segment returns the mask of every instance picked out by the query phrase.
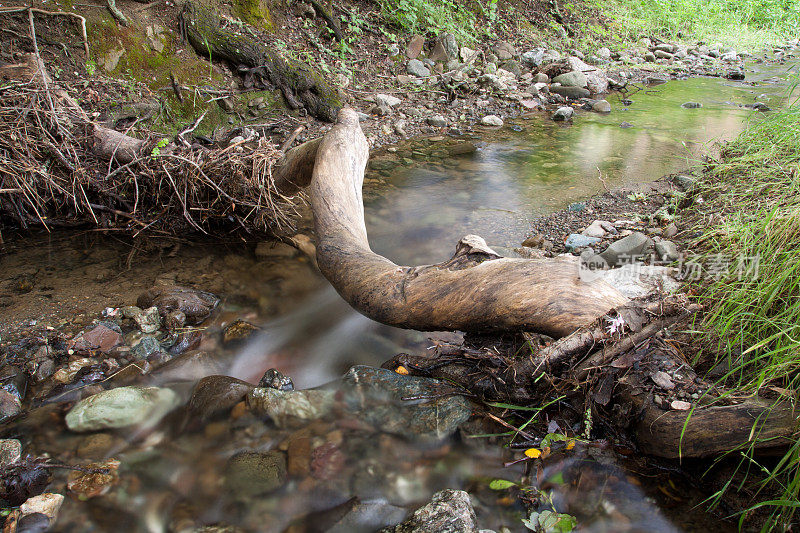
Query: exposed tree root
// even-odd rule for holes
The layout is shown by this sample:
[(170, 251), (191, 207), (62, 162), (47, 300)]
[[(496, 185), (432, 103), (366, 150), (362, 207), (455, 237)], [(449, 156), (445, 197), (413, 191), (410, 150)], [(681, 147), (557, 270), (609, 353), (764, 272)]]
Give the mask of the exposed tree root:
[(287, 103), (294, 109), (303, 107), (312, 115), (322, 120), (333, 122), (341, 106), (341, 102), (337, 89), (327, 81), (323, 75), (308, 65), (298, 61), (285, 59), (276, 50), (248, 33), (225, 22), (216, 14), (212, 8), (201, 0), (188, 1), (183, 14), (188, 40), (199, 55), (212, 59), (221, 59), (231, 62), (234, 66), (249, 69), (248, 74), (266, 79), (281, 90)]

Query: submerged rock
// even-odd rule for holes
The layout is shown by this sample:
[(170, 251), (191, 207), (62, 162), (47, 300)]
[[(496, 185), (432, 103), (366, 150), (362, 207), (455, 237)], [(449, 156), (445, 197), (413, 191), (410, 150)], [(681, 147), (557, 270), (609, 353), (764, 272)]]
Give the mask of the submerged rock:
[(178, 310), (184, 313), (187, 325), (197, 325), (208, 317), (219, 302), (219, 298), (208, 292), (176, 286), (156, 286), (143, 293), (137, 300), (137, 305), (144, 309), (154, 306), (158, 308), (160, 316), (164, 317), (173, 311)]
[(297, 421), (308, 421), (322, 418), (329, 414), (334, 404), (335, 391), (314, 389), (295, 391), (284, 391), (272, 388), (255, 388), (247, 396), (247, 404), (254, 413), (262, 415), (268, 415), (278, 427), (286, 427)]
[(194, 388), (188, 404), (190, 411), (202, 419), (208, 419), (228, 411), (245, 397), (255, 387), (251, 384), (239, 379), (228, 376), (214, 375), (201, 379)]
[(410, 518), (400, 524), (393, 527), (384, 528), (380, 533), (478, 533), (477, 519), (468, 494), (460, 490), (445, 489), (434, 494), (430, 502), (424, 506), (416, 510)]
[(166, 388), (130, 386), (117, 388), (101, 392), (78, 402), (67, 414), (65, 420), (69, 429), (78, 432), (143, 425), (151, 427), (158, 423), (167, 413), (179, 405), (180, 401), (176, 393)]
[(223, 343), (227, 345), (239, 343), (246, 341), (258, 332), (260, 328), (243, 320), (240, 319), (233, 322), (226, 327), (223, 332)]
[(554, 114), (552, 118), (555, 121), (568, 121), (572, 119), (574, 112), (573, 107), (564, 106), (558, 108)]
[(162, 383), (181, 381), (196, 381), (210, 375), (214, 375), (222, 373), (226, 366), (218, 355), (203, 351), (191, 351), (182, 354), (170, 360), (153, 370), (150, 375), (155, 382)]
[(225, 487), (236, 497), (251, 497), (275, 490), (284, 484), (287, 478), (286, 460), (285, 455), (278, 451), (262, 452), (245, 451), (236, 454), (229, 459), (225, 468)]
[(291, 377), (285, 375), (276, 369), (272, 368), (266, 371), (259, 381), (258, 387), (277, 389), (283, 391), (294, 391), (294, 386), (293, 381)]
[(342, 380), (345, 393), (345, 403), (348, 410), (358, 413), (358, 418), (384, 432), (426, 439), (441, 439), (455, 432), (459, 425), (467, 421), (472, 413), (470, 404), (462, 395), (441, 396), (452, 389), (447, 383), (435, 379), (402, 375), (389, 370), (356, 365), (349, 370)]
[(0, 439), (0, 469), (16, 462), (21, 458), (22, 447), (20, 441), (16, 439)]

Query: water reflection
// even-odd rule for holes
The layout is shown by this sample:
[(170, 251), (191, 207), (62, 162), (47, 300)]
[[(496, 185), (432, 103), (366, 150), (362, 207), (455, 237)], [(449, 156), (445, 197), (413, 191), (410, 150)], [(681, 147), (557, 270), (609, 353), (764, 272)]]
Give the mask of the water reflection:
[[(375, 250), (401, 263), (434, 262), (447, 258), (456, 241), (466, 233), (476, 233), (486, 238), (490, 245), (505, 251), (515, 247), (530, 228), (530, 219), (559, 209), (603, 190), (603, 180), (611, 188), (650, 180), (685, 169), (719, 142), (732, 139), (748, 122), (762, 117), (760, 113), (744, 106), (759, 101), (775, 109), (784, 106), (787, 100), (787, 82), (773, 80), (777, 71), (783, 72), (786, 68), (757, 66), (744, 83), (718, 78), (697, 78), (674, 82), (629, 94), (634, 103), (625, 107), (619, 94), (609, 97), (614, 110), (610, 115), (582, 112), (570, 127), (537, 117), (518, 121), (524, 126), (523, 133), (502, 132), (473, 156), (462, 156), (448, 169), (441, 163), (421, 164), (403, 168), (389, 179), (398, 188), (367, 205), (367, 218), (371, 241)], [(702, 103), (702, 109), (684, 109), (680, 105), (689, 101)], [(624, 122), (631, 124), (629, 128), (619, 127)]]

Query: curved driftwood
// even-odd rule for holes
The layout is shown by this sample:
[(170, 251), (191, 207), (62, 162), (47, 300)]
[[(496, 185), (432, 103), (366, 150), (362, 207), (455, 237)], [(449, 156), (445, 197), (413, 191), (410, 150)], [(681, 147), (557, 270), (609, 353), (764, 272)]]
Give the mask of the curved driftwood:
[(500, 258), (480, 237), (468, 236), (461, 240), (452, 259), (441, 264), (413, 267), (399, 266), (370, 250), (365, 224), (361, 190), (368, 154), (368, 144), (360, 128), (357, 114), (351, 108), (340, 111), (337, 123), (318, 146), (311, 184), (308, 189), (314, 215), (317, 240), (317, 258), (321, 272), (353, 307), (370, 318), (394, 326), (425, 331), (438, 330), (480, 331), (485, 330), (531, 330), (558, 337), (569, 334), (615, 307), (627, 303), (627, 298), (603, 281), (585, 282), (579, 278), (577, 267), (558, 261)]

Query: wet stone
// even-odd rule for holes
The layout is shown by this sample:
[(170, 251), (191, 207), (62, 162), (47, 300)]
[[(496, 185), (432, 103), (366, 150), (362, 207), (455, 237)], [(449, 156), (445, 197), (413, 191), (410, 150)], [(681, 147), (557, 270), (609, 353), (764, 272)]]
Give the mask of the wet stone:
[(220, 374), (223, 370), (225, 366), (218, 356), (208, 352), (202, 351), (191, 351), (182, 354), (170, 360), (153, 370), (149, 375), (158, 382), (163, 383), (174, 381), (196, 381), (210, 375)]
[(223, 332), (223, 344), (234, 344), (244, 342), (260, 330), (260, 328), (243, 320), (237, 320), (226, 326)]
[(17, 415), (22, 411), (21, 402), (19, 398), (8, 391), (0, 389), (0, 422), (6, 419)]
[(425, 533), (429, 532), (446, 533), (478, 533), (477, 519), (468, 494), (464, 491), (447, 489), (434, 494), (430, 503), (416, 510), (410, 518), (398, 525), (381, 530), (381, 533)]
[(42, 533), (50, 529), (50, 525), (51, 521), (49, 517), (42, 513), (30, 513), (19, 518), (19, 519), (16, 523), (16, 533)]
[(137, 344), (133, 346), (130, 352), (135, 358), (140, 360), (148, 357), (154, 353), (161, 350), (161, 345), (157, 338), (147, 335), (142, 337)]
[(16, 462), (20, 459), (22, 450), (21, 442), (16, 439), (0, 439), (0, 469)]
[(184, 327), (186, 322), (186, 314), (179, 310), (175, 310), (168, 313), (165, 318), (165, 324), (168, 330), (173, 331)]
[(76, 337), (72, 340), (72, 349), (79, 351), (88, 351), (97, 350), (104, 353), (108, 352), (113, 348), (122, 344), (122, 338), (121, 334), (105, 325), (100, 324), (80, 335)]
[(151, 334), (159, 330), (161, 326), (161, 318), (157, 307), (153, 306), (143, 310), (141, 313), (136, 315), (134, 319), (141, 331), (145, 334)]
[(137, 300), (137, 305), (141, 308), (145, 309), (153, 306), (157, 307), (161, 316), (165, 316), (172, 311), (179, 310), (186, 314), (186, 325), (197, 325), (208, 317), (219, 302), (219, 298), (210, 293), (202, 291), (176, 286), (156, 286), (143, 293)]
[(352, 412), (357, 412), (360, 420), (382, 431), (403, 436), (425, 439), (442, 439), (455, 432), (459, 425), (467, 421), (471, 415), (471, 406), (464, 397), (456, 395), (439, 397), (435, 399), (407, 401), (403, 398), (422, 397), (434, 397), (453, 389), (445, 383), (435, 379), (401, 375), (389, 370), (364, 366), (355, 366), (349, 370), (342, 380), (347, 408)]
[(574, 112), (573, 108), (564, 106), (557, 109), (552, 118), (555, 121), (568, 121), (572, 119)]
[(295, 391), (283, 391), (271, 388), (255, 388), (247, 395), (247, 402), (252, 412), (258, 415), (268, 415), (278, 427), (287, 427), (297, 422), (314, 420), (322, 418), (330, 413), (334, 404), (335, 391), (314, 389)]
[(80, 401), (67, 413), (65, 420), (69, 429), (78, 432), (143, 425), (151, 427), (158, 423), (163, 417), (180, 403), (178, 396), (171, 389), (152, 387), (132, 387), (121, 387), (101, 392)]
[(275, 389), (283, 391), (294, 391), (294, 386), (293, 381), (291, 377), (285, 375), (276, 369), (272, 368), (267, 370), (259, 381), (258, 387)]
[(106, 433), (95, 433), (86, 436), (79, 444), (77, 448), (76, 453), (79, 458), (96, 460), (103, 459), (109, 455), (123, 449), (127, 444), (125, 439)]
[(225, 487), (231, 492), (234, 497), (251, 497), (275, 490), (284, 484), (287, 478), (286, 457), (279, 451), (261, 452), (245, 451), (232, 456), (228, 461), (225, 468)]
[(215, 375), (202, 378), (194, 388), (188, 405), (191, 412), (205, 420), (229, 411), (251, 391), (254, 386), (242, 380), (228, 376)]
[(55, 521), (64, 499), (63, 495), (52, 493), (44, 493), (37, 496), (31, 497), (20, 506), (20, 510), (23, 516), (40, 513), (49, 518), (51, 522)]

